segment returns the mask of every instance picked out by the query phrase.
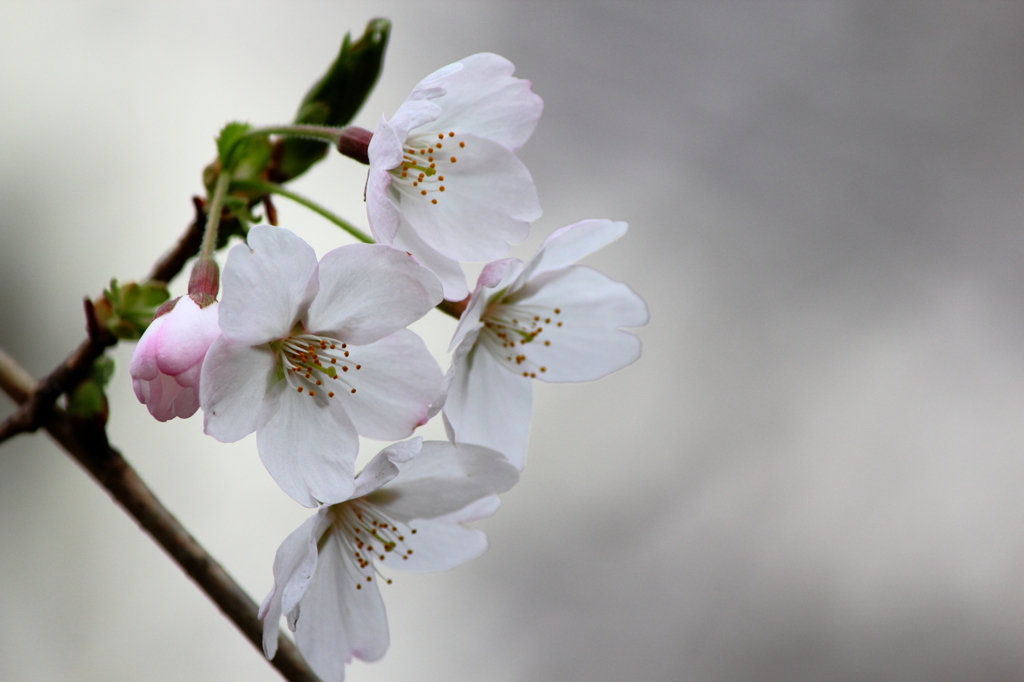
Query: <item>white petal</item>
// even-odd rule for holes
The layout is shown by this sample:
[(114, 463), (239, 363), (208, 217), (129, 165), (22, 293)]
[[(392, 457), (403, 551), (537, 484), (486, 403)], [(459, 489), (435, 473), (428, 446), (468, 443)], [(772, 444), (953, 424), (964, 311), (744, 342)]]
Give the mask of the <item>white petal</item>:
[(497, 495), (491, 495), (480, 499), (468, 505), (464, 508), (436, 518), (434, 521), (460, 524), (469, 523), (492, 516), (500, 507), (501, 502)]
[(445, 89), (442, 86), (446, 78), (455, 73), (461, 71), (464, 67), (462, 63), (457, 62), (440, 68), (430, 74), (421, 80), (413, 89), (408, 99), (431, 99), (439, 97), (445, 93)]
[(449, 371), (443, 376), (441, 388), (439, 395), (431, 404), (426, 417), (427, 421), (433, 418), (442, 411), (446, 400), (448, 391), (453, 377), (453, 371), (449, 367)]
[(513, 272), (517, 273), (523, 263), (517, 259), (508, 258), (492, 262), (484, 267), (478, 279), (477, 285), (461, 317), (449, 347), (449, 352), (464, 341), (468, 335), (482, 327), (480, 319), (495, 288)]
[(426, 572), (447, 570), (479, 556), (487, 549), (486, 535), (481, 531), (442, 521), (418, 519), (408, 524), (417, 531), (415, 535), (409, 534), (405, 536), (405, 545), (414, 552), (405, 560), (387, 562), (388, 566), (410, 572)]
[(501, 283), (516, 275), (520, 271), (523, 264), (519, 259), (511, 258), (490, 262), (482, 269), (478, 279), (476, 287), (479, 289), (484, 288), (490, 288), (492, 289), (501, 288)]
[(395, 247), (408, 252), (414, 257), (419, 264), (432, 272), (442, 284), (444, 298), (448, 300), (461, 300), (469, 294), (464, 273), (459, 262), (441, 254), (421, 239), (403, 217), (392, 243)]
[(509, 149), (488, 139), (468, 135), (464, 137), (466, 147), (438, 160), (438, 174), (446, 179), (436, 181), (439, 188), (443, 184), (445, 192), (435, 191), (422, 195), (428, 185), (414, 187), (409, 183), (394, 184), (401, 196), (399, 205), (410, 224), (427, 244), (442, 254), (459, 261), (489, 261), (504, 256), (510, 243), (518, 243), (529, 235), (529, 223), (540, 216), (541, 211), (535, 187), (528, 170)]
[(235, 442), (255, 430), (257, 417), (268, 388), (275, 377), (275, 359), (269, 347), (254, 347), (234, 343), (221, 335), (211, 346), (203, 363), (200, 385), (200, 403), (204, 411), (204, 432), (222, 442)]
[(257, 225), (248, 232), (247, 245), (236, 245), (229, 253), (222, 279), (223, 291), (219, 309), (219, 321), (223, 333), (235, 342), (250, 345), (262, 344), (286, 336), (300, 316), (304, 314), (317, 291), (317, 263), (315, 253), (307, 243), (290, 231), (267, 225)]
[(317, 565), (317, 527), (322, 525), (325, 507), (305, 521), (287, 537), (277, 550), (273, 566), (274, 586), (261, 605), (257, 617), (263, 621), (263, 649), (268, 660), (275, 656), (278, 644), (279, 620), (283, 612), (288, 613), (293, 611), (305, 592)]
[[(294, 632), (299, 612), (299, 605), (315, 572), (318, 561), (318, 543), (331, 526), (330, 507), (324, 504), (305, 522), (300, 527), (301, 535), (297, 535), (293, 546), (287, 549), (282, 560), (282, 574), (292, 566), (287, 580), (282, 580), (281, 608), (288, 621), (289, 628)], [(277, 564), (277, 557), (275, 557), (275, 583), (278, 571)]]
[(415, 92), (400, 107), (388, 122), (389, 126), (394, 130), (399, 140), (404, 142), (411, 131), (418, 127), (436, 119), (441, 114), (441, 109), (436, 103), (429, 101), (429, 97), (438, 97), (445, 91), (441, 88), (430, 88), (419, 92)]
[(424, 443), (418, 455), (400, 466), (401, 475), (381, 490), (381, 502), (375, 502), (373, 494), (367, 498), (387, 513), (401, 519), (431, 519), (460, 510), (478, 499), (509, 490), (519, 479), (518, 472), (501, 453), (480, 446), (468, 444), (454, 445), (445, 441), (429, 441)]
[(362, 497), (380, 488), (398, 475), (399, 469), (396, 463), (406, 462), (415, 457), (422, 447), (422, 438), (417, 437), (410, 440), (394, 444), (379, 452), (361, 471), (355, 479), (355, 489), (351, 498)]
[(400, 135), (388, 121), (382, 116), (372, 137), (367, 148), (367, 155), (372, 169), (387, 170), (397, 167), (402, 161), (404, 156), (403, 145), (405, 135)]
[(390, 189), (391, 177), (388, 172), (371, 169), (368, 174), (365, 199), (367, 206), (367, 215), (372, 235), (375, 241), (382, 244), (392, 244), (401, 222), (401, 212), (394, 200), (397, 194)]
[(439, 395), (442, 378), (440, 369), (420, 338), (411, 331), (401, 330), (383, 339), (365, 346), (350, 346), (350, 361), (360, 365), (360, 369), (343, 372), (341, 380), (357, 390), (354, 395), (345, 390), (338, 393), (360, 435), (381, 440), (393, 440), (408, 437), (415, 428), (426, 421), (429, 406)]
[(443, 96), (446, 92), (443, 83), (448, 76), (462, 70), (462, 64), (455, 63), (441, 68), (430, 74), (417, 84), (389, 122), (403, 143), (412, 129), (436, 119), (441, 114), (441, 108), (435, 103), (431, 101)]
[(543, 103), (540, 97), (531, 92), (531, 82), (513, 77), (514, 67), (511, 62), (495, 54), (481, 53), (462, 59), (463, 70), (445, 77), (441, 84), (448, 93), (434, 100), (442, 109), (442, 114), (428, 127), (439, 132), (456, 131), (487, 137), (514, 151), (523, 145), (534, 131), (543, 109)]
[(405, 138), (399, 139), (394, 131), (382, 117), (376, 131), (372, 137), (367, 151), (370, 163), (365, 191), (368, 221), (375, 240), (380, 243), (391, 244), (399, 227), (401, 213), (395, 202), (398, 194), (390, 188), (391, 180), (390, 169), (398, 166), (403, 158), (402, 142)]
[(319, 269), (319, 291), (305, 319), (307, 330), (357, 345), (372, 343), (404, 327), (423, 316), (442, 299), (441, 285), (431, 272), (418, 264), (405, 252), (385, 245), (353, 244), (332, 250), (321, 259)]
[(632, 363), (640, 356), (642, 344), (637, 337), (618, 328), (643, 326), (650, 318), (645, 302), (625, 284), (617, 282), (586, 266), (572, 266), (560, 270), (548, 272), (535, 277), (513, 296), (517, 306), (529, 306), (549, 314), (555, 307), (561, 311), (557, 318), (561, 325), (545, 324), (544, 329), (532, 342), (516, 347), (516, 351), (525, 356), (531, 366), (542, 366), (546, 369), (535, 378), (553, 382), (571, 382), (595, 380)]
[(318, 561), (318, 566), (302, 600), (295, 631), (297, 646), (316, 674), (325, 682), (339, 682), (344, 679), (344, 667), (354, 656), (367, 661), (379, 660), (385, 653), (390, 643), (385, 608), (375, 581), (359, 581), (361, 588), (356, 590), (358, 571), (345, 563), (352, 561), (333, 534), (323, 544)]
[(283, 491), (304, 506), (313, 507), (320, 503), (336, 503), (350, 498), (354, 489), (354, 463), (358, 450), (358, 441), (355, 429), (339, 401), (321, 396), (314, 398), (305, 393), (298, 393), (284, 381), (280, 381), (268, 393), (258, 419), (257, 446), (264, 465)]
[[(519, 283), (524, 282), (530, 277), (541, 272), (567, 266), (623, 236), (628, 228), (627, 222), (615, 222), (603, 219), (581, 221), (559, 229), (549, 235), (519, 277)], [(517, 283), (513, 288), (517, 288), (521, 285)]]
[(485, 349), (478, 344), (471, 347), (465, 341), (457, 350), (453, 360), (454, 374), (444, 409), (444, 414), (447, 424), (452, 429), (456, 443), (474, 443), (503, 453), (517, 469), (522, 470), (525, 464), (532, 407), (532, 387), (529, 379), (514, 374), (503, 366)]

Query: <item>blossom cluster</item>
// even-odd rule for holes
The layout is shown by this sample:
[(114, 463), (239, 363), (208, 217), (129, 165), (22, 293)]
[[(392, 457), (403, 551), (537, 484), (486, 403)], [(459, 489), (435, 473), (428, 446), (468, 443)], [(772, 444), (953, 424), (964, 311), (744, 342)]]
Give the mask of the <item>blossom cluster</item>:
[[(628, 365), (641, 355), (641, 341), (622, 328), (640, 327), (649, 320), (645, 302), (628, 287), (576, 261), (624, 235), (627, 225), (609, 220), (585, 220), (554, 231), (528, 262), (506, 257), (510, 244), (524, 241), (541, 210), (532, 177), (516, 154), (537, 125), (544, 105), (504, 57), (478, 53), (424, 77), (390, 119), (382, 117), (365, 150), (370, 165), (365, 190), (368, 223), (376, 243), (341, 245), (318, 259), (312, 247), (287, 228), (258, 224), (227, 254), (217, 303), (212, 297), (184, 296), (154, 320), (134, 352), (130, 368), (137, 397), (158, 420), (190, 417), (202, 408), (205, 433), (222, 442), (234, 442), (254, 433), (264, 467), (289, 497), (316, 512), (282, 542), (273, 565), (274, 587), (260, 606), (266, 657), (276, 655), (279, 618), (284, 615), (302, 653), (323, 680), (341, 680), (352, 657), (373, 661), (384, 655), (390, 640), (380, 589), (382, 565), (415, 572), (447, 569), (480, 555), (487, 546), (483, 534), (462, 525), (495, 513), (499, 495), (514, 487), (525, 464), (532, 407), (532, 381), (575, 382), (595, 380)], [(409, 325), (438, 306), (461, 314), (450, 348), (451, 365), (445, 374)], [(361, 437), (391, 442), (357, 474), (354, 469)], [(432, 442), (414, 436), (416, 429), (440, 414), (449, 440)], [(485, 263), (473, 290), (468, 287), (462, 263)]]

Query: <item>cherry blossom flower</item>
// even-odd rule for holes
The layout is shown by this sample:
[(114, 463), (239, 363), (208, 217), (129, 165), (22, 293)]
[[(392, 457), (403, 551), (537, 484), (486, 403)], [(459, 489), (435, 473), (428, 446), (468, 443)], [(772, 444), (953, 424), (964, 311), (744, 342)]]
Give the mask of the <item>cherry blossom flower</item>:
[(641, 340), (619, 328), (644, 326), (650, 317), (645, 302), (629, 287), (575, 261), (625, 234), (627, 223), (589, 219), (552, 232), (529, 263), (507, 258), (485, 266), (450, 345), (455, 349), (452, 366), (446, 378), (448, 389), (443, 404), (445, 423), (450, 436), (458, 443), (474, 443), (503, 452), (520, 470), (525, 463), (532, 399), (532, 379), (554, 382), (593, 381), (632, 363), (641, 355)]
[(405, 253), (384, 245), (353, 244), (334, 249), (317, 262), (314, 250), (293, 232), (260, 224), (249, 231), (246, 245), (235, 246), (229, 253), (223, 275), (219, 319), (222, 335), (213, 343), (203, 364), (199, 398), (205, 414), (204, 431), (222, 442), (234, 442), (256, 430), (259, 454), (268, 471), (286, 493), (305, 506), (346, 499), (352, 494), (357, 434), (384, 441), (406, 437), (427, 418), (427, 407), (440, 390), (441, 372), (419, 337), (404, 328), (441, 300), (439, 281)]
[(202, 308), (187, 295), (178, 299), (171, 310), (155, 318), (142, 336), (132, 354), (130, 368), (134, 392), (139, 401), (147, 406), (150, 413), (159, 421), (167, 421), (176, 417), (189, 418), (199, 409), (199, 388), (202, 363), (210, 346), (220, 333), (216, 303)]
[(498, 507), (497, 493), (508, 491), (518, 480), (518, 472), (497, 452), (473, 445), (455, 446), (447, 442), (422, 442), (419, 438), (390, 446), (378, 454), (355, 479), (355, 489), (348, 501), (322, 506), (280, 545), (274, 563), (274, 587), (264, 600), (258, 614), (264, 625), (263, 650), (270, 660), (277, 650), (279, 616), (285, 614), (299, 649), (317, 675), (326, 682), (340, 682), (353, 656), (370, 662), (382, 658), (390, 644), (384, 605), (377, 584), (391, 581), (380, 574), (376, 563), (412, 572), (447, 570), (482, 554), (487, 545), (484, 533), (460, 525), (491, 515)]
[(435, 71), (420, 82), (390, 120), (382, 118), (367, 149), (370, 167), (365, 191), (369, 224), (376, 240), (408, 251), (442, 280), (445, 298), (459, 301), (469, 293), (459, 261), (490, 261), (507, 254), (509, 243), (518, 243), (528, 236), (530, 222), (538, 218), (541, 212), (535, 188), (529, 172), (515, 154), (534, 131), (544, 105), (530, 89), (530, 82), (513, 77), (514, 65), (499, 55), (482, 53)]

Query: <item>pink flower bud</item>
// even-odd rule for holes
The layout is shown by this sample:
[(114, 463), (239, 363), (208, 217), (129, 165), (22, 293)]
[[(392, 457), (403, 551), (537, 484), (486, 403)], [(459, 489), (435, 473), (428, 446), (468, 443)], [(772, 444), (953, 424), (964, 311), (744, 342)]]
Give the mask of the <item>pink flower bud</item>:
[(135, 394), (157, 420), (166, 421), (176, 417), (186, 418), (192, 416), (199, 408), (199, 386), (201, 365), (210, 346), (220, 333), (217, 303), (201, 308), (188, 296), (182, 296), (171, 311), (154, 319), (138, 343), (132, 355), (130, 368)]

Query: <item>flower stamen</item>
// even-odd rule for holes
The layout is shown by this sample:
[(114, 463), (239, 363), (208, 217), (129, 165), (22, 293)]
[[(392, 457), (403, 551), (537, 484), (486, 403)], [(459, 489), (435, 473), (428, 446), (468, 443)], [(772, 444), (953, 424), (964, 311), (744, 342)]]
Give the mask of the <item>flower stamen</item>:
[[(342, 372), (348, 372), (351, 366), (359, 370), (362, 366), (349, 359), (350, 354), (346, 344), (332, 338), (303, 333), (295, 333), (285, 339), (272, 344), (281, 368), (287, 381), (300, 393), (304, 392), (311, 397), (317, 398), (316, 387), (323, 386), (325, 380), (338, 380), (340, 376), (337, 367), (341, 368)], [(357, 392), (348, 381), (342, 381), (351, 389), (350, 393)], [(328, 399), (335, 397), (335, 392), (330, 391), (325, 394)]]
[[(547, 366), (539, 364), (529, 359), (524, 347), (538, 339), (541, 335), (550, 336), (552, 314), (557, 317), (562, 313), (560, 308), (549, 309), (538, 306), (507, 304), (500, 301), (491, 302), (481, 317), (483, 325), (479, 338), (481, 343), (501, 362), (510, 370), (526, 378), (535, 378), (548, 371)], [(542, 342), (545, 347), (550, 347), (552, 339), (543, 337)], [(559, 319), (554, 328), (559, 328), (563, 325)]]
[(414, 552), (405, 543), (406, 532), (415, 535), (416, 531), (400, 521), (389, 518), (374, 505), (356, 499), (333, 505), (330, 510), (333, 522), (325, 532), (323, 539), (334, 533), (343, 546), (344, 554), (352, 558), (352, 562), (346, 562), (346, 571), (356, 584), (357, 589), (361, 589), (361, 581), (371, 582), (374, 574), (378, 576), (387, 584), (391, 584), (392, 580), (384, 576), (375, 565), (375, 561), (385, 562), (389, 556), (401, 556), (404, 561)]
[[(417, 190), (412, 196), (427, 197), (432, 194), (446, 191), (446, 186), (438, 184), (445, 181), (445, 176), (438, 174), (437, 163), (447, 161), (443, 159), (435, 159), (433, 152), (443, 148), (441, 142), (433, 142), (428, 139), (435, 133), (440, 141), (446, 138), (444, 132), (421, 134), (407, 140), (403, 148), (403, 163), (390, 171), (397, 186), (409, 185)], [(437, 205), (439, 200), (436, 196), (429, 199), (431, 205)], [(452, 140), (458, 142), (460, 148), (466, 148), (465, 140)], [(454, 155), (447, 158), (448, 163), (456, 163), (457, 159)], [(453, 131), (448, 131), (447, 138), (455, 138), (457, 134)], [(426, 164), (423, 163), (426, 155)]]

